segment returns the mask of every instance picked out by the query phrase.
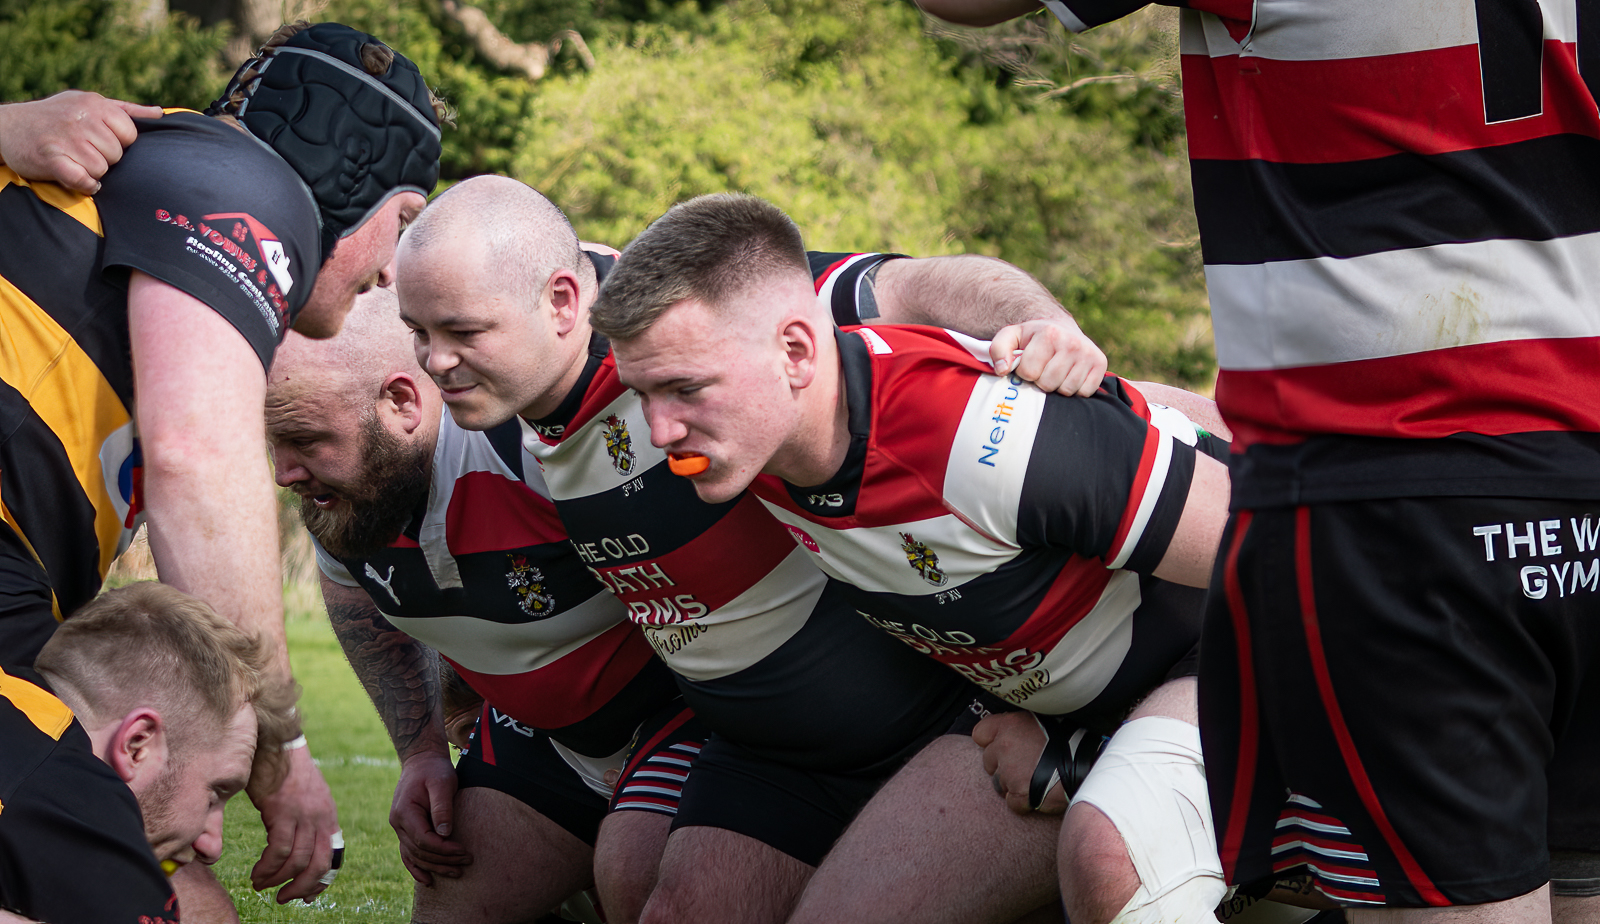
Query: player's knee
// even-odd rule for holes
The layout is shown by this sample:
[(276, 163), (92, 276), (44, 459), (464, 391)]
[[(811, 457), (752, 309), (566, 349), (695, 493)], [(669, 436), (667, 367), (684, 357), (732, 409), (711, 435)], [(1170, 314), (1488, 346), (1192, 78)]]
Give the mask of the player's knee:
[(1225, 891), (1211, 822), (1198, 731), (1193, 725), (1173, 718), (1153, 716), (1130, 721), (1115, 735), (1077, 795), (1069, 817), (1061, 857), (1064, 893), (1072, 920), (1121, 924), (1211, 924), (1212, 912)]
[(693, 920), (693, 903), (690, 897), (678, 883), (669, 878), (658, 882), (650, 894), (639, 917), (639, 924), (680, 924)]

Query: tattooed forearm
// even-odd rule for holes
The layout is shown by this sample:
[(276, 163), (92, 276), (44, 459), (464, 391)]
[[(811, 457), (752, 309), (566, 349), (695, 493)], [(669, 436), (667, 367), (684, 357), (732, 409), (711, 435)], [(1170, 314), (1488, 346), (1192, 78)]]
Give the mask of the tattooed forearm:
[(388, 622), (362, 589), (347, 587), (324, 578), (321, 586), (332, 626), (345, 655), (372, 700), (402, 761), (420, 750), (446, 750), (440, 706), (440, 694), (436, 654)]

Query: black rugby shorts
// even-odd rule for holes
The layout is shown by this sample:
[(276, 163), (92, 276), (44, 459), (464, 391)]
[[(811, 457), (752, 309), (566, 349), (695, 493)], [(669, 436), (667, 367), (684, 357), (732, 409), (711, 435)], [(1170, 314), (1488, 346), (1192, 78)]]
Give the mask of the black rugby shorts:
[(468, 746), (456, 765), (459, 788), (483, 787), (503, 792), (522, 802), (593, 847), (601, 821), (610, 811), (644, 811), (667, 815), (676, 815), (681, 790), (706, 734), (680, 699), (675, 699), (640, 726), (611, 801), (598, 793), (560, 755), (545, 732), (511, 720), (486, 701)]
[(1230, 521), (1219, 552), (1202, 646), (1200, 706), (1210, 792), (1225, 875), (1239, 884), (1305, 865), (1326, 894), (1348, 905), (1426, 906), (1492, 903), (1537, 889), (1548, 877), (1549, 849), (1600, 850), (1600, 512), (1600, 502), (1489, 498), (1411, 498), (1237, 512)]

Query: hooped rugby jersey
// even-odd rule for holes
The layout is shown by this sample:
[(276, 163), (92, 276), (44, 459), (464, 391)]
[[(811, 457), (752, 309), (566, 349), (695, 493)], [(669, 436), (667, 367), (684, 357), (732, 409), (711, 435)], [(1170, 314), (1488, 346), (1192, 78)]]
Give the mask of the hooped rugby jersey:
[(838, 333), (852, 443), (839, 473), (821, 485), (801, 488), (762, 474), (751, 488), (824, 572), (854, 588), (850, 597), (865, 620), (1017, 706), (1095, 726), (1118, 720), (1129, 704), (1161, 681), (1198, 641), (1205, 591), (1147, 577), (1164, 556), (1187, 499), (1198, 445), (1213, 455), (1226, 455), (1226, 446), (1171, 408), (1150, 404), (1127, 383), (1111, 375), (1092, 399), (1049, 395), (1013, 376), (993, 375), (986, 343), (935, 327), (854, 327)]
[[(1183, 86), (1195, 198), (1219, 359), (1218, 403), (1245, 455), (1233, 469), (1236, 507), (1410, 495), (1600, 496), (1600, 241), (1600, 107), (1600, 6), (1590, 0), (1187, 0), (1181, 27)], [(1146, 5), (1142, 0), (1053, 0), (1048, 5), (1074, 31), (1106, 22)]]
[(175, 924), (179, 917), (175, 895), (148, 842), (141, 810), (132, 791), (93, 751), (89, 737), (66, 704), (49, 692), (40, 676), (27, 669), (0, 670), (0, 908), (20, 914), (27, 920), (66, 924)]
[[(792, 766), (836, 772), (862, 771), (897, 756), (935, 723), (947, 726), (965, 691), (950, 675), (883, 636), (856, 616), (843, 587), (827, 579), (749, 493), (723, 504), (700, 501), (690, 480), (670, 473), (664, 451), (652, 447), (640, 397), (618, 380), (608, 341), (596, 334), (582, 378), (556, 411), (541, 420), (524, 421), (526, 446), (543, 463), (545, 479), (580, 558), (624, 603), (654, 649), (678, 676), (685, 699), (708, 728), (763, 756)], [(863, 273), (884, 255), (812, 254), (820, 296), (848, 317)]]
[(367, 558), (337, 560), (317, 545), (318, 564), (329, 580), (363, 589), (393, 626), (435, 649), (505, 719), (542, 730), (568, 751), (591, 758), (606, 758), (623, 749), (641, 722), (678, 693), (671, 677), (626, 615), (625, 607), (594, 578), (571, 548), (535, 460), (521, 450), (519, 426), (513, 421), (485, 432), (462, 430), (444, 411), (432, 460), (432, 482), (426, 502), (391, 546)]
[(126, 547), (138, 520), (141, 459), (133, 423), (133, 375), (127, 319), (128, 270), (142, 271), (195, 297), (228, 319), (253, 346), (264, 367), (315, 283), (320, 251), (317, 208), (293, 169), (253, 138), (194, 112), (173, 112), (158, 120), (137, 120), (140, 138), (104, 177), (102, 190), (92, 199), (49, 183), (31, 183), (0, 166), (0, 452), (0, 535), (22, 558), (35, 558), (48, 575), (58, 615), (69, 614), (98, 592), (112, 560)]

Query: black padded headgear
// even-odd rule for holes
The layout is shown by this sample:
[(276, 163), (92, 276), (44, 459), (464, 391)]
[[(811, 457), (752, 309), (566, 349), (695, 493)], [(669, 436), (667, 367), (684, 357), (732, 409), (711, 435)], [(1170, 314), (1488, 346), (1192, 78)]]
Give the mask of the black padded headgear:
[(207, 109), (207, 115), (230, 114), (292, 166), (311, 190), (320, 210), (322, 225), (322, 259), (326, 259), (339, 239), (353, 231), (395, 194), (408, 189), (428, 196), (439, 174), (440, 131), (427, 86), (415, 65), (397, 51), (385, 75), (370, 75), (361, 62), (361, 47), (382, 42), (370, 35), (336, 23), (321, 23), (299, 31), (280, 46), (265, 48), (239, 68), (223, 95)]

